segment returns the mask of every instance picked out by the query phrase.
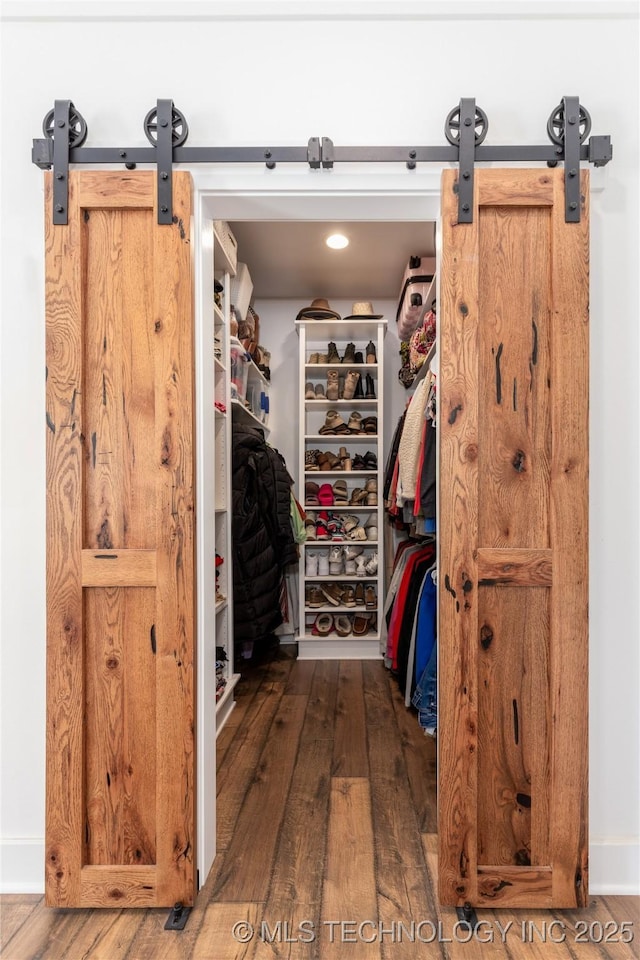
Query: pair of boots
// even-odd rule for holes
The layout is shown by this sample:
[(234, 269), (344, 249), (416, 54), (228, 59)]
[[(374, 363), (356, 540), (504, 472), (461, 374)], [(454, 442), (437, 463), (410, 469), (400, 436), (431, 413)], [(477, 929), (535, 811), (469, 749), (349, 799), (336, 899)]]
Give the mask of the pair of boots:
[(360, 374), (356, 371), (349, 371), (344, 378), (344, 383), (341, 396), (339, 373), (332, 370), (327, 372), (327, 386), (326, 395), (328, 400), (334, 401), (340, 399), (351, 400), (358, 396), (357, 390), (359, 384), (361, 393), (362, 391)]

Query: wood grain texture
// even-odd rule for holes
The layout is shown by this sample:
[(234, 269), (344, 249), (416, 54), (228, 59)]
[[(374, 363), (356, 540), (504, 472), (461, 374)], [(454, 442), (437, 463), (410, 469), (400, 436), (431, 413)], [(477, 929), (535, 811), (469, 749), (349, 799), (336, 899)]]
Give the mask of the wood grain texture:
[[(441, 497), (439, 738), (440, 742), (440, 896), (446, 905), (467, 900), (482, 906), (499, 891), (501, 904), (523, 906), (568, 906), (585, 903), (587, 862), (587, 630), (588, 208), (585, 200), (581, 224), (565, 224), (563, 171), (482, 171), (478, 171), (474, 225), (456, 225), (455, 171), (443, 175), (443, 253), (441, 303)], [(492, 864), (493, 886), (490, 892), (481, 865)]]
[(477, 895), (477, 768), (475, 760), (477, 745), (477, 646), (478, 602), (476, 553), (478, 545), (478, 379), (479, 319), (478, 207), (474, 206), (474, 223), (457, 228), (456, 171), (442, 172), (442, 254), (440, 300), (440, 477), (439, 636), (439, 792), (438, 825), (440, 847), (439, 862), (439, 897), (444, 904), (475, 902)]
[[(47, 443), (48, 684), (47, 903), (60, 906), (112, 905), (114, 897), (124, 905), (189, 903), (194, 894), (194, 668), (193, 351), (192, 280), (189, 238), (191, 182), (188, 173), (174, 175), (175, 224), (161, 228), (156, 223), (154, 173), (95, 173), (71, 171), (69, 226), (53, 228), (47, 215)], [(117, 887), (87, 881), (83, 864), (118, 868)], [(142, 865), (155, 866), (155, 894), (133, 879), (129, 884), (119, 878)], [(47, 177), (47, 210), (52, 189)]]
[(479, 586), (552, 586), (552, 553), (550, 549), (532, 550), (513, 548), (480, 548), (477, 555)]
[[(298, 745), (308, 699), (301, 696), (283, 695), (271, 727), (272, 735), (261, 754), (246, 793), (227, 852), (226, 859), (231, 871), (221, 877), (215, 891), (216, 897), (219, 901), (248, 900), (265, 900), (270, 872), (298, 750)], [(247, 851), (244, 838), (257, 820), (261, 822), (261, 830), (251, 851)], [(267, 809), (270, 816), (264, 816)]]
[(420, 833), (437, 834), (437, 743), (434, 737), (425, 737), (417, 721), (415, 712), (406, 707), (402, 696), (395, 682), (392, 686), (392, 701), (410, 787), (413, 804), (418, 820)]
[(156, 907), (156, 889), (157, 871), (155, 865), (137, 866), (107, 866), (89, 865), (83, 867), (81, 874), (81, 906), (91, 906), (97, 903), (106, 907), (122, 906), (133, 907)]
[[(156, 756), (157, 770), (156, 821), (163, 826), (157, 835), (158, 903), (192, 903), (195, 893), (195, 608), (194, 449), (193, 292), (191, 253), (188, 234), (191, 218), (191, 177), (185, 173), (173, 175), (173, 225), (154, 229), (153, 323), (155, 350), (155, 441), (153, 467), (156, 472), (156, 517), (155, 522), (158, 575), (156, 620), (158, 709), (156, 715)], [(155, 205), (152, 217), (157, 221)]]
[(122, 586), (155, 587), (157, 581), (156, 550), (142, 550), (98, 551), (84, 549), (82, 553), (82, 587)]
[(84, 697), (83, 604), (81, 580), (83, 455), (82, 442), (82, 338), (83, 290), (80, 266), (82, 255), (82, 231), (75, 176), (69, 179), (69, 225), (64, 227), (52, 225), (52, 174), (45, 174), (45, 287), (47, 379), (46, 384), (46, 479), (47, 683), (45, 873), (45, 897), (48, 905), (71, 906), (80, 902), (79, 882), (84, 838), (83, 805), (83, 709)]
[[(321, 919), (324, 925), (329, 921), (377, 921), (377, 899), (374, 878), (373, 833), (370, 786), (367, 778), (333, 778), (331, 784), (330, 809)], [(333, 943), (323, 928), (322, 957), (327, 958), (347, 956), (369, 960), (381, 957), (380, 942), (367, 943), (350, 933), (352, 940), (346, 943), (339, 927)]]
[[(553, 219), (553, 240), (551, 378), (552, 401), (551, 526), (554, 572), (554, 583), (551, 589), (551, 632), (552, 640), (551, 685), (554, 749), (552, 771), (552, 798), (550, 808), (551, 840), (554, 867), (553, 896), (555, 906), (585, 905), (588, 897), (588, 446), (589, 364), (589, 172), (581, 172), (581, 222), (567, 225), (560, 214)], [(563, 210), (564, 193), (560, 171), (555, 171), (556, 208)]]
[(544, 588), (489, 587), (481, 590), (479, 605), (480, 626), (478, 744), (478, 864), (529, 865), (547, 865), (550, 861), (549, 838), (550, 744), (549, 645), (549, 591)]
[(478, 258), (483, 267), (479, 276), (479, 518), (478, 547), (548, 548), (549, 544), (549, 468), (551, 443), (549, 401), (549, 334), (550, 210), (533, 208), (483, 207), (480, 211)]
[(367, 747), (363, 690), (362, 663), (358, 661), (345, 661), (340, 664), (339, 673), (335, 723), (335, 732), (332, 769), (332, 776), (362, 777), (368, 775)]

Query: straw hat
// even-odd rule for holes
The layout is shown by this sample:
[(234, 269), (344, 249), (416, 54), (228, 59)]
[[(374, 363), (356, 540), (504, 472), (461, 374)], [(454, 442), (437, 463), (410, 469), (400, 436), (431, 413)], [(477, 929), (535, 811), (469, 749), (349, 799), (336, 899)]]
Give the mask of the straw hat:
[(352, 304), (352, 314), (349, 316), (344, 318), (345, 320), (356, 319), (380, 319), (384, 316), (382, 315), (375, 314), (373, 306), (371, 302), (357, 302)]
[(304, 307), (298, 314), (296, 319), (334, 319), (341, 320), (340, 315), (331, 309), (327, 300), (322, 298), (315, 298), (308, 307)]

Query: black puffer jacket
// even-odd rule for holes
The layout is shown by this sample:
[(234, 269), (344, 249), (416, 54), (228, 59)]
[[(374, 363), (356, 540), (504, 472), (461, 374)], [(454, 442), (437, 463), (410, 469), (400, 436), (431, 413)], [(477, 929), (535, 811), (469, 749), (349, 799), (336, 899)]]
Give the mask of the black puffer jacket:
[(292, 483), (281, 455), (266, 443), (260, 430), (234, 423), (233, 429), (232, 486), (232, 515), (234, 595), (234, 633), (237, 641), (257, 640), (270, 634), (281, 623), (280, 592), (284, 565), (298, 559), (290, 521), (290, 488)]

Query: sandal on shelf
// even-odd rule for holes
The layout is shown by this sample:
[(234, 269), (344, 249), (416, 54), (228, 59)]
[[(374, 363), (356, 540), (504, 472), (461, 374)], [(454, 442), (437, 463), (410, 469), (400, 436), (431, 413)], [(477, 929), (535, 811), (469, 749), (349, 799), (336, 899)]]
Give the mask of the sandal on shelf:
[(334, 503), (334, 496), (332, 486), (328, 483), (320, 485), (317, 495), (317, 499), (320, 505), (325, 506), (332, 506)]
[(335, 505), (348, 505), (347, 487), (346, 480), (340, 479), (333, 484), (334, 501)]
[(378, 425), (377, 424), (377, 418), (372, 416), (363, 419), (361, 424), (363, 432), (366, 434), (377, 434)]
[[(355, 602), (356, 606), (366, 606), (364, 583), (358, 583), (355, 588)], [(322, 592), (318, 590), (319, 594)], [(317, 605), (322, 605), (321, 603)]]
[(365, 605), (366, 609), (377, 609), (377, 597), (375, 589), (373, 586), (367, 586), (364, 590)]
[(318, 462), (320, 471), (325, 472), (341, 469), (341, 460), (329, 451), (326, 452), (318, 455)]
[(305, 451), (305, 471), (318, 471), (319, 469), (318, 462), (319, 450)]
[(367, 496), (367, 490), (357, 487), (352, 491), (351, 497), (349, 501), (350, 505), (356, 505), (365, 501)]
[(365, 469), (377, 470), (377, 457), (375, 453), (368, 451), (363, 455), (363, 461), (365, 465)]
[(332, 409), (326, 412), (325, 423), (319, 430), (319, 434), (324, 435), (329, 434), (331, 435), (346, 434), (350, 433), (349, 428), (340, 415), (337, 410)]
[(318, 494), (320, 488), (318, 484), (312, 481), (305, 481), (305, 504), (313, 506), (319, 505)]
[(352, 461), (352, 470), (362, 471), (368, 469), (365, 460), (362, 455), (356, 454)]
[(365, 530), (363, 526), (358, 526), (349, 531), (347, 537), (351, 540), (361, 540), (359, 541), (367, 540), (367, 535)]
[(328, 613), (322, 613), (317, 615), (312, 628), (312, 634), (318, 636), (327, 636), (332, 630), (334, 626), (334, 619), (332, 614)]

